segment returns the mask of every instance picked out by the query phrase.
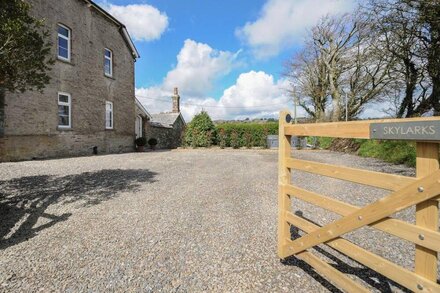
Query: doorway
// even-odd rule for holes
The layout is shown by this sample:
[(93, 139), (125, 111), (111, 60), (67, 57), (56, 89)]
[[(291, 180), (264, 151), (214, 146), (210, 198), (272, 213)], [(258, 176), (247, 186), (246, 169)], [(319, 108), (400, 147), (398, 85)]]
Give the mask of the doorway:
[(136, 115), (135, 130), (136, 138), (142, 137), (143, 136), (142, 125), (142, 117), (138, 115), (137, 117)]

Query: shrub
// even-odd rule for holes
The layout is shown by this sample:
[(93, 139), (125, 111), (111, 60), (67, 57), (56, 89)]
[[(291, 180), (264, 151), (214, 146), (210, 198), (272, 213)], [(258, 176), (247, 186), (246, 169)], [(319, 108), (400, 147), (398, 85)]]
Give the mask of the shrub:
[(263, 128), (263, 135), (260, 136), (259, 146), (266, 149), (268, 148), (267, 137), (269, 134), (269, 132), (267, 128)]
[(398, 164), (405, 164), (412, 167), (416, 165), (416, 152), (414, 143), (402, 141), (385, 141), (365, 140), (360, 142), (361, 144), (358, 153), (360, 156), (377, 158), (383, 160), (387, 162)]
[(207, 131), (205, 136), (204, 139), (205, 141), (206, 139), (206, 145), (208, 148), (212, 146), (213, 142), (213, 133), (210, 129), (209, 131)]
[(252, 134), (250, 132), (246, 132), (244, 135), (245, 144), (246, 148), (250, 149), (252, 146)]
[(187, 129), (185, 136), (185, 142), (193, 147), (208, 147), (216, 142), (216, 129), (214, 124), (209, 116), (207, 112), (203, 111), (196, 115), (195, 115), (191, 122), (188, 124)]
[(237, 130), (233, 129), (235, 130), (232, 130), (231, 134), (230, 143), (232, 148), (237, 149), (240, 147), (239, 136)]
[(224, 149), (226, 146), (226, 142), (227, 136), (225, 131), (222, 127), (219, 131), (219, 145), (221, 149)]
[(317, 139), (317, 143), (318, 147), (323, 148), (321, 149), (326, 149), (330, 148), (331, 145), (333, 141), (333, 138), (327, 137), (318, 137)]
[(198, 129), (193, 128), (191, 132), (190, 133), (191, 135), (190, 144), (192, 148), (197, 148), (198, 146), (199, 133)]
[(246, 123), (234, 122), (232, 123), (225, 123), (217, 125), (217, 129), (219, 134), (222, 129), (225, 133), (226, 146), (231, 146), (232, 148), (231, 138), (233, 131), (237, 132), (237, 140), (240, 148), (246, 146), (246, 141), (245, 134), (248, 133), (251, 135), (252, 146), (267, 147), (266, 138), (268, 134), (278, 135), (278, 122), (258, 123)]
[(153, 147), (157, 145), (158, 144), (158, 140), (155, 138), (151, 138), (148, 140), (148, 144)]
[(306, 141), (308, 145), (311, 145), (313, 149), (315, 149), (319, 147), (319, 144), (318, 137), (314, 136), (308, 136), (310, 137), (306, 137)]
[(135, 144), (138, 146), (144, 146), (148, 143), (147, 142), (145, 137), (140, 137), (135, 140)]
[(320, 137), (319, 140), (321, 144), (321, 147), (337, 151), (354, 152), (363, 157), (370, 157), (380, 159), (387, 162), (397, 164), (404, 164), (413, 167), (416, 165), (416, 151), (414, 142), (400, 141), (383, 141), (359, 139), (338, 139), (324, 138)]

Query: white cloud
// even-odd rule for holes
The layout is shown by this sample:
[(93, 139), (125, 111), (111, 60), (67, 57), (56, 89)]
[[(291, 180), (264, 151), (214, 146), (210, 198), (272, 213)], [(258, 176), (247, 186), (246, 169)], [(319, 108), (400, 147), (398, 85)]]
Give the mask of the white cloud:
[(303, 34), (307, 29), (316, 24), (319, 18), (328, 14), (333, 14), (347, 12), (353, 8), (354, 0), (268, 0), (261, 10), (259, 18), (255, 21), (246, 23), (242, 28), (237, 29), (236, 35), (252, 48), (254, 53), (257, 58), (266, 58), (276, 55), (282, 50), (302, 41)]
[(163, 82), (163, 88), (170, 89), (178, 85), (182, 89), (182, 94), (193, 96), (199, 96), (205, 94), (211, 90), (214, 82), (216, 79), (229, 73), (233, 67), (239, 52), (235, 54), (227, 51), (219, 51), (212, 48), (206, 44), (200, 43), (187, 39), (177, 57), (177, 65), (173, 70), (169, 71)]
[(172, 89), (166, 90), (162, 89), (159, 85), (146, 88), (135, 88), (135, 94), (139, 101), (145, 106), (149, 113), (155, 113), (168, 112), (172, 110), (172, 106), (171, 97), (173, 93)]
[(285, 78), (275, 81), (273, 76), (261, 71), (251, 71), (240, 74), (234, 85), (224, 90), (223, 94), (218, 100), (208, 96), (217, 79), (227, 74), (241, 63), (238, 59), (240, 51), (236, 53), (215, 50), (206, 44), (187, 39), (177, 57), (177, 65), (169, 71), (161, 84), (145, 88), (136, 88), (136, 96), (147, 109), (151, 113), (170, 112), (172, 107), (171, 97), (173, 93), (173, 88), (178, 86), (181, 99), (181, 110), (186, 120), (190, 121), (192, 117), (203, 109), (207, 111), (213, 119), (235, 119), (263, 117), (276, 117), (280, 109), (285, 108), (291, 104), (287, 91), (289, 84)]
[(240, 119), (248, 117), (251, 118), (266, 116), (272, 117), (277, 115), (280, 109), (285, 108), (291, 104), (287, 91), (289, 84), (285, 78), (274, 82), (273, 76), (261, 71), (251, 71), (246, 73), (241, 74), (234, 85), (225, 90), (218, 103), (223, 109), (226, 118), (233, 118)]
[(168, 19), (167, 15), (151, 5), (145, 4), (133, 4), (124, 6), (114, 5), (106, 1), (100, 5), (113, 16), (124, 24), (125, 24), (132, 38), (137, 41), (149, 41), (159, 39), (162, 34), (168, 27)]
[[(225, 90), (221, 98), (217, 101), (211, 97), (204, 98), (203, 96), (187, 96), (181, 95), (181, 110), (186, 120), (190, 121), (194, 115), (198, 113), (203, 109), (208, 112), (213, 119), (237, 119), (271, 117), (277, 117), (280, 110), (286, 108), (292, 108), (291, 100), (286, 91), (289, 85), (287, 80), (283, 79), (275, 81), (273, 76), (261, 71), (251, 71), (249, 72), (240, 74), (235, 84)], [(171, 110), (171, 98), (172, 92), (163, 90), (158, 87), (150, 87), (136, 90), (136, 96), (147, 96), (154, 99), (139, 98), (149, 111), (154, 113)], [(304, 116), (304, 112), (298, 109), (298, 116)]]
[(150, 112), (155, 113), (171, 110), (171, 96), (174, 87), (179, 87), (180, 94), (184, 100), (191, 99), (195, 99), (199, 102), (200, 97), (206, 97), (208, 93), (212, 90), (214, 84), (217, 79), (229, 73), (239, 63), (237, 59), (239, 52), (235, 53), (215, 50), (208, 45), (188, 39), (184, 43), (182, 48), (177, 56), (177, 65), (173, 69), (169, 71), (161, 84), (147, 88), (140, 88), (136, 90), (136, 94), (141, 101), (147, 108)]

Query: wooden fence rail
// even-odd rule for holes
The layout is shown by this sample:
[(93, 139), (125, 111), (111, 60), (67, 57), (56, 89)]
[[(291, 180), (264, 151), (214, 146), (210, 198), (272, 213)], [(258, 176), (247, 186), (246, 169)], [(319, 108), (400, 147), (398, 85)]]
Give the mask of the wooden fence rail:
[[(348, 292), (368, 292), (369, 290), (321, 259), (309, 250), (315, 246), (325, 244), (366, 266), (412, 291), (419, 292), (440, 292), (440, 286), (437, 282), (437, 254), (440, 249), (440, 233), (438, 229), (438, 200), (440, 193), (439, 149), (440, 133), (440, 117), (405, 119), (395, 119), (313, 124), (290, 124), (290, 114), (286, 111), (281, 111), (279, 122), (279, 175), (278, 254), (281, 259), (294, 256), (306, 262), (340, 288)], [(315, 136), (370, 139), (374, 138), (412, 140), (416, 141), (416, 178), (301, 160), (291, 157), (291, 135), (300, 136)], [(377, 201), (364, 207), (354, 206), (338, 200), (297, 187), (292, 182), (291, 173), (293, 169), (389, 190), (391, 193)], [(415, 244), (415, 268), (412, 272), (341, 237), (345, 234), (365, 226), (369, 226), (411, 242)], [(291, 196), (341, 215), (342, 218), (321, 227), (291, 212)], [(393, 214), (414, 205), (416, 206), (416, 224), (392, 218)], [(306, 233), (300, 238), (292, 239), (290, 229), (292, 225)]]

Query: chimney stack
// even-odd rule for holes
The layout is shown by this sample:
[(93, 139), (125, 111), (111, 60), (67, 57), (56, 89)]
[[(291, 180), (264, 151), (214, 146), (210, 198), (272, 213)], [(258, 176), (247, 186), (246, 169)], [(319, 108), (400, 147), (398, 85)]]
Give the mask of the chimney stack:
[(180, 113), (180, 97), (178, 93), (178, 89), (176, 86), (174, 89), (174, 95), (172, 97), (173, 106), (172, 111), (174, 113)]

